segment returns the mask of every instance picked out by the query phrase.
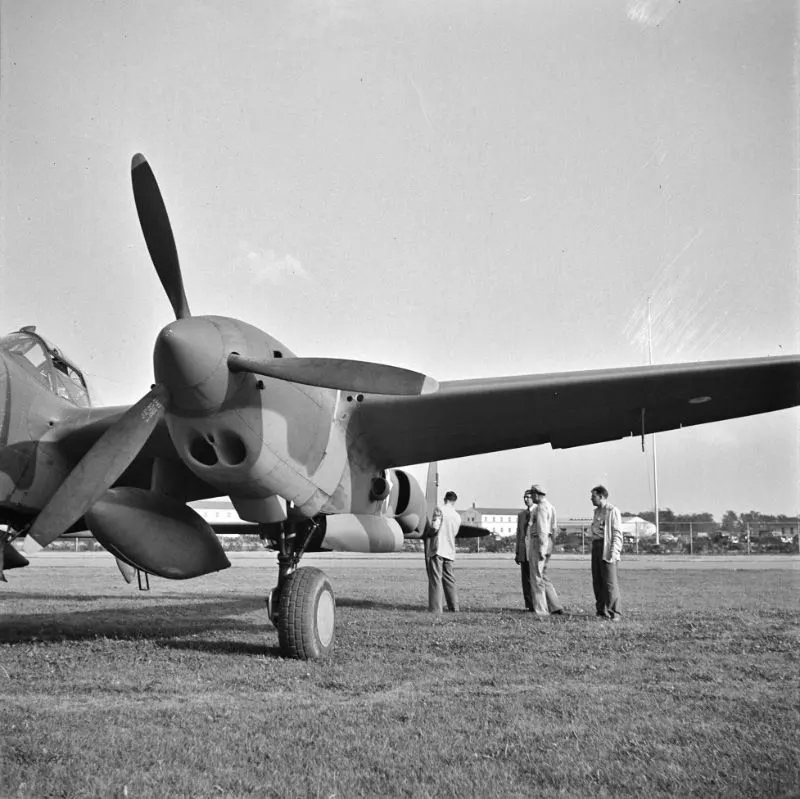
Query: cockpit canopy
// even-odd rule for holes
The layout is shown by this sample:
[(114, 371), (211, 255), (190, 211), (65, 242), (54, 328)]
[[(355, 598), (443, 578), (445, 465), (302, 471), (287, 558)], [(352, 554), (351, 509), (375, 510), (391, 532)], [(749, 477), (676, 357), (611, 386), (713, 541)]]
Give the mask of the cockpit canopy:
[(0, 352), (8, 354), (12, 357), (56, 395), (80, 407), (90, 407), (91, 403), (86, 383), (82, 373), (56, 348), (35, 332), (35, 326), (26, 326), (15, 332), (0, 338)]

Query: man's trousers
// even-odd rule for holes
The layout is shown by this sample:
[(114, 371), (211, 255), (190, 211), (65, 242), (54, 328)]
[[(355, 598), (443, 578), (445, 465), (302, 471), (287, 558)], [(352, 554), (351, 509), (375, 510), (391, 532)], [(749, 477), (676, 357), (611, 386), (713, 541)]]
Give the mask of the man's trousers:
[(524, 603), (526, 610), (532, 611), (534, 608), (531, 592), (531, 584), (530, 569), (528, 561), (526, 560), (520, 562), (521, 580)]
[(603, 560), (604, 541), (599, 539), (592, 542), (591, 560), (593, 588), (595, 597), (597, 615), (602, 617), (613, 618), (620, 615), (620, 598), (617, 577), (617, 565), (614, 561), (610, 563)]
[(449, 610), (454, 612), (459, 610), (457, 591), (454, 574), (454, 561), (435, 555), (430, 558), (428, 573), (429, 579), (428, 602), (428, 611), (441, 613), (443, 608), (443, 593)]
[[(533, 610), (537, 615), (544, 616), (564, 610), (562, 606), (555, 588), (547, 574), (547, 570), (550, 560), (550, 554), (541, 559), (536, 558), (530, 562), (530, 581)], [(536, 547), (533, 552), (538, 554)]]

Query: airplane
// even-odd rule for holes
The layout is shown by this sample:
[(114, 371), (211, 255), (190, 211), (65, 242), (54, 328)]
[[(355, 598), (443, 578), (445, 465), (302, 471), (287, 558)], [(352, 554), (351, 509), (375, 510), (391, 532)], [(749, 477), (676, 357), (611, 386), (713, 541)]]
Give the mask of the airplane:
[(155, 384), (131, 406), (93, 407), (80, 369), (30, 327), (0, 339), (0, 523), (8, 527), (3, 537), (5, 566), (22, 565), (9, 541), (23, 535), (45, 547), (65, 532), (86, 529), (124, 565), (168, 579), (188, 579), (230, 566), (213, 530), (187, 503), (194, 500), (227, 495), (242, 519), (257, 524), (259, 533), (278, 554), (278, 579), (266, 602), (284, 655), (302, 659), (329, 657), (335, 644), (335, 596), (325, 572), (299, 565), (305, 552), (328, 550), (386, 553), (400, 550), (406, 537), (426, 537), (432, 498), (402, 466), (548, 443), (554, 448), (579, 446), (800, 406), (800, 356), (795, 355), (436, 382), (431, 376), (379, 363), (298, 356), (273, 336), (237, 318), (191, 315), (167, 210), (152, 170), (144, 155), (135, 154), (130, 165), (133, 196), (146, 247), (175, 316), (158, 334), (153, 353)]

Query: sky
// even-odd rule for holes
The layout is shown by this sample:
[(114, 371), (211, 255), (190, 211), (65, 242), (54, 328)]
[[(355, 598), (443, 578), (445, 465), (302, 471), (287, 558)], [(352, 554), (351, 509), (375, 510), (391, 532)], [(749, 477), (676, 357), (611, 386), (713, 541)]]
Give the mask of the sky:
[[(173, 318), (144, 246), (130, 187), (130, 158), (142, 151), (156, 174), (170, 215), (192, 313), (239, 317), (271, 333), (299, 355), (374, 360), (414, 369), (444, 380), (636, 365), (662, 363), (779, 355), (800, 352), (800, 271), (797, 264), (798, 130), (795, 2), (640, 0), (464, 0), (208, 1), (0, 0), (0, 329), (4, 333), (32, 323), (86, 371), (98, 405), (136, 401), (152, 384), (152, 348), (158, 331)], [(800, 513), (800, 410), (791, 410), (661, 434), (657, 438), (658, 506), (676, 511)], [(634, 512), (654, 507), (653, 444), (635, 439), (566, 450), (540, 446), (439, 463), (440, 488), (457, 490), (460, 506), (518, 506), (524, 486), (543, 482), (561, 516), (590, 515), (589, 488), (604, 482), (618, 507)]]

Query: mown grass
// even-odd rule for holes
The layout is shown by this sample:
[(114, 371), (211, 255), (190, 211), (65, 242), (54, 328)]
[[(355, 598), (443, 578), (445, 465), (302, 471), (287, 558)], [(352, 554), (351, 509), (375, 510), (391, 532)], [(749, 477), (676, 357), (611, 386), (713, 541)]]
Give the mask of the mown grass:
[(563, 600), (576, 616), (539, 621), (519, 611), (518, 573), (512, 562), (463, 557), (456, 565), (463, 613), (435, 618), (424, 612), (425, 575), (419, 559), (332, 560), (324, 565), (338, 594), (336, 655), (325, 663), (282, 660), (274, 631), (264, 625), (263, 593), (275, 581), (272, 560), (235, 559), (229, 571), (186, 584), (156, 580), (149, 595), (125, 587), (109, 561), (61, 554), (52, 568), (35, 566), (9, 575), (10, 584), (0, 588), (0, 683), (2, 687), (0, 797), (167, 796), (352, 797), (365, 796), (793, 796), (800, 792), (796, 745), (800, 708), (798, 685), (798, 571), (665, 568), (661, 565), (622, 572), (626, 619), (618, 626), (594, 620), (588, 567), (552, 570)]

